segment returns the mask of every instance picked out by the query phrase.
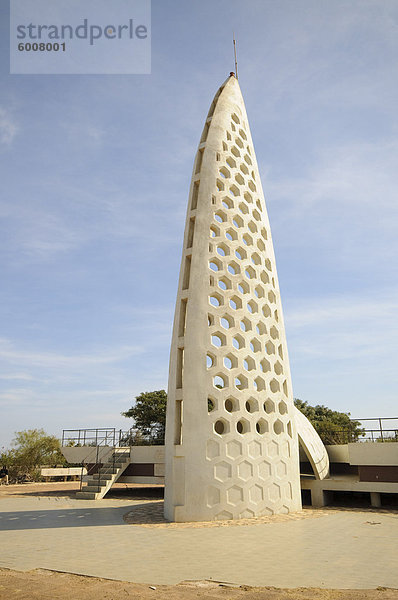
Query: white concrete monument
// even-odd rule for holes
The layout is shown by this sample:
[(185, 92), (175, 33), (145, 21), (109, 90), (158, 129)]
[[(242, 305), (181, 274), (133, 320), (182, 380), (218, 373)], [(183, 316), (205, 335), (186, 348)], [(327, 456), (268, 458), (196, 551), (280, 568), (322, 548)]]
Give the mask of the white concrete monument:
[(287, 513), (301, 508), (298, 445), (289, 365), (280, 295), (270, 228), (255, 153), (244, 104), (237, 78), (232, 73), (215, 95), (206, 119), (195, 160), (189, 198), (170, 359), (166, 436), (166, 466), (165, 517), (172, 521), (201, 521), (219, 519), (237, 519), (277, 513)]

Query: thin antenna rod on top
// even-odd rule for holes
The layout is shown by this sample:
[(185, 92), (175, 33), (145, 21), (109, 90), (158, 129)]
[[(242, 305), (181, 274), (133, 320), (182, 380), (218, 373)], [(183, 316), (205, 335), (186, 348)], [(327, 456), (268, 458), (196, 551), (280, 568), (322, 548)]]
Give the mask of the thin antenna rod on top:
[(237, 80), (238, 78), (238, 71), (237, 60), (236, 43), (235, 35), (233, 32), (233, 42), (234, 50), (235, 68), (235, 74)]

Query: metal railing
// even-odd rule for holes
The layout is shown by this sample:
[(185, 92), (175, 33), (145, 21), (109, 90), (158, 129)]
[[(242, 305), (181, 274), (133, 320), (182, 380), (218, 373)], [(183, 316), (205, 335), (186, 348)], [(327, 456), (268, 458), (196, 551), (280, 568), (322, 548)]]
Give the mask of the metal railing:
[[(351, 419), (360, 422), (364, 430), (364, 435), (357, 441), (366, 442), (364, 441), (379, 442), (389, 442), (393, 441), (398, 442), (398, 417), (376, 417), (378, 418), (359, 419)], [(367, 425), (370, 424), (370, 427)]]
[(126, 431), (118, 430), (115, 428), (91, 428), (87, 429), (73, 429), (63, 430), (61, 446), (91, 446), (95, 447), (100, 446), (110, 446), (114, 447), (131, 446), (134, 438), (134, 432), (133, 427)]

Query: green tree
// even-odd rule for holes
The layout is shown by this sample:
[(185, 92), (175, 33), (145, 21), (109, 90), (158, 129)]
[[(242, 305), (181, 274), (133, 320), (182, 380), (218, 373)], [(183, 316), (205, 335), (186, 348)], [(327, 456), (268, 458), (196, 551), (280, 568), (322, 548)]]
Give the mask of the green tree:
[(7, 466), (11, 480), (27, 479), (28, 480), (36, 480), (40, 479), (40, 467), (44, 465), (63, 465), (67, 463), (61, 452), (61, 448), (60, 441), (54, 436), (49, 435), (42, 429), (32, 429), (16, 432), (12, 444), (12, 448), (8, 450), (3, 450), (0, 455), (0, 464)]
[(122, 413), (123, 416), (133, 418), (135, 422), (135, 428), (137, 432), (135, 443), (139, 443), (164, 444), (166, 414), (167, 394), (165, 390), (157, 390), (159, 391), (144, 392), (135, 398), (135, 404), (128, 410)]
[(350, 413), (346, 413), (334, 411), (327, 407), (322, 405), (311, 406), (305, 401), (295, 398), (294, 401), (295, 406), (305, 415), (312, 424), (324, 443), (325, 444), (344, 444), (348, 442), (356, 442), (360, 437), (364, 435), (364, 430), (361, 426), (361, 422), (350, 419)]

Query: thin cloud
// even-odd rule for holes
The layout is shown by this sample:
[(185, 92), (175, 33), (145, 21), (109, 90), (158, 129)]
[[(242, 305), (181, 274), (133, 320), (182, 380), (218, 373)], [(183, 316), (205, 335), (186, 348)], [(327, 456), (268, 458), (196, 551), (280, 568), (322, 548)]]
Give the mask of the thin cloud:
[(16, 135), (17, 135), (18, 129), (14, 121), (8, 112), (4, 108), (0, 107), (0, 144), (6, 145), (10, 145), (13, 141)]

